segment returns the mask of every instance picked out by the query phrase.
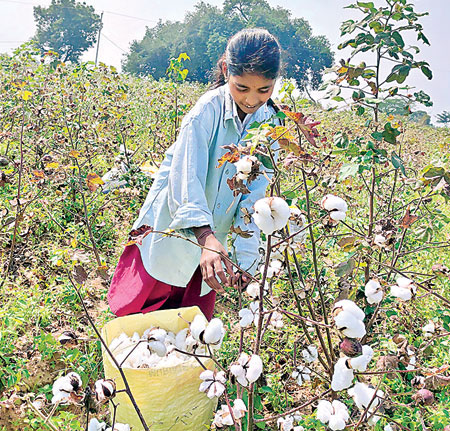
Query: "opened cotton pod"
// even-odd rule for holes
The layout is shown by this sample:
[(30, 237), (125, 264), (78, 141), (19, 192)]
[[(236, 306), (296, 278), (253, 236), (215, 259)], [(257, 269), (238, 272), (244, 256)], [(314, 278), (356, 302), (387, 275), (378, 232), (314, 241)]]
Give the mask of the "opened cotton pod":
[[(205, 394), (199, 391), (199, 386), (201, 382), (200, 375), (204, 370), (197, 361), (193, 360), (172, 367), (132, 368), (122, 368), (137, 404), (147, 424), (152, 431), (177, 431), (206, 429), (205, 425), (209, 425), (217, 404), (217, 398), (209, 399)], [(189, 307), (172, 310), (160, 310), (145, 314), (138, 314), (117, 318), (107, 323), (102, 331), (102, 335), (107, 345), (115, 338), (124, 333), (131, 337), (134, 333), (143, 334), (145, 330), (151, 327), (159, 327), (171, 332), (176, 333), (187, 327), (196, 315), (202, 315), (198, 307)], [(130, 425), (133, 431), (140, 431), (144, 430), (140, 420), (126, 392), (120, 392), (125, 386), (118, 370), (107, 352), (103, 348), (103, 360), (106, 379), (113, 379), (116, 383), (118, 393), (114, 401), (118, 406), (116, 416), (116, 421)], [(215, 368), (211, 359), (201, 358), (202, 363), (209, 369)]]

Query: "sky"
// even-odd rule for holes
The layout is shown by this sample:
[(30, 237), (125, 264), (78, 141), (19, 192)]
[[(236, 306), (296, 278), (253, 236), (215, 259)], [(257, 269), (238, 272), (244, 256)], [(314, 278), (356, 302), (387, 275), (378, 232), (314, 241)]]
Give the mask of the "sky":
[[(98, 13), (104, 12), (102, 33), (99, 50), (99, 61), (115, 66), (120, 69), (120, 64), (132, 41), (143, 39), (147, 26), (152, 27), (160, 20), (180, 21), (188, 11), (192, 11), (198, 0), (84, 0), (87, 4), (92, 5)], [(450, 39), (450, 0), (412, 0), (418, 11), (429, 12), (429, 16), (421, 18), (425, 33), (431, 42), (430, 48), (412, 39), (409, 42), (422, 48), (418, 58), (428, 61), (435, 77), (430, 81), (417, 70), (413, 71), (408, 84), (429, 93), (435, 105), (430, 109), (426, 109), (433, 117), (444, 110), (450, 111), (450, 51), (448, 46)], [(329, 39), (337, 60), (348, 57), (349, 51), (338, 51), (337, 47), (341, 41), (339, 27), (341, 22), (350, 18), (353, 11), (343, 8), (351, 0), (268, 0), (271, 6), (280, 6), (288, 9), (292, 12), (292, 16), (305, 18), (311, 25), (314, 35), (324, 35)], [(52, 0), (0, 0), (0, 52), (11, 53), (14, 48), (31, 38), (35, 32), (33, 13), (33, 6), (48, 6)], [(85, 53), (82, 59), (86, 61), (95, 59), (95, 46)], [(207, 3), (221, 7), (224, 0), (203, 0)]]

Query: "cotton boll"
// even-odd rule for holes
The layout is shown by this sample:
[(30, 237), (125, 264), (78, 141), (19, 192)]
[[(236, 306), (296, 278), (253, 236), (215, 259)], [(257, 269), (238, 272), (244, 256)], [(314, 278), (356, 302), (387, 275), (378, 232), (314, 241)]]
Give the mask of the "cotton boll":
[[(345, 220), (346, 216), (346, 213), (342, 211), (331, 211), (330, 214), (329, 213), (331, 219), (335, 221), (341, 221)], [(338, 429), (337, 427), (336, 429)]]
[(213, 318), (209, 323), (206, 328), (204, 332), (203, 339), (206, 344), (216, 345), (220, 344), (222, 340), (225, 333), (223, 322), (217, 318)]
[(114, 426), (114, 430), (111, 428), (109, 428), (105, 431), (130, 431), (130, 426), (127, 424), (116, 423)]
[(347, 203), (341, 198), (331, 194), (329, 194), (322, 198), (321, 204), (322, 208), (323, 208), (328, 211), (334, 211), (347, 212), (348, 208)]
[(184, 328), (176, 334), (175, 341), (175, 345), (179, 350), (186, 351), (186, 341), (188, 330), (188, 328)]
[(95, 397), (98, 403), (103, 403), (107, 401), (112, 398), (115, 394), (116, 390), (116, 386), (114, 381), (110, 379), (104, 380), (102, 379), (95, 382), (94, 388), (95, 392)]
[(163, 343), (164, 343), (167, 333), (168, 332), (163, 329), (158, 327), (153, 327), (155, 328), (149, 328), (151, 329), (145, 331), (143, 335), (148, 341), (159, 341)]
[(135, 343), (139, 342), (141, 338), (140, 339), (140, 335), (136, 332), (135, 331), (132, 337), (131, 336), (131, 340), (134, 344)]
[(365, 287), (365, 293), (367, 301), (370, 304), (377, 304), (381, 302), (383, 298), (383, 291), (379, 282), (375, 280), (369, 280)]
[(354, 378), (353, 370), (347, 366), (347, 358), (344, 357), (339, 359), (336, 363), (334, 368), (334, 372), (332, 378), (331, 387), (335, 392), (340, 391), (345, 389), (351, 386)]
[(432, 337), (435, 331), (435, 325), (433, 321), (431, 320), (428, 321), (428, 322), (422, 329), (423, 332), (425, 337)]
[(272, 216), (274, 220), (274, 226), (275, 230), (279, 230), (283, 228), (287, 223), (290, 216), (290, 209), (288, 205), (284, 199), (278, 197), (268, 198), (268, 199), (272, 199), (271, 202)]
[(412, 297), (412, 293), (410, 289), (406, 289), (398, 286), (396, 285), (392, 285), (390, 293), (391, 295), (404, 301), (409, 301)]
[(242, 399), (236, 399), (233, 404), (233, 412), (236, 419), (239, 419), (245, 416), (245, 412), (247, 412), (247, 408), (245, 404)]
[(240, 320), (239, 323), (242, 328), (245, 328), (251, 325), (254, 319), (254, 315), (253, 312), (248, 309), (244, 308), (239, 311), (239, 316)]
[(248, 382), (246, 378), (246, 373), (244, 367), (241, 365), (235, 364), (230, 366), (230, 371), (236, 378), (239, 383), (243, 386), (247, 386)]
[(384, 431), (394, 431), (391, 425), (389, 424), (388, 424), (384, 426)]
[[(379, 416), (375, 414), (371, 416), (370, 417), (368, 420), (368, 425), (371, 426), (375, 426), (378, 421), (380, 420), (380, 416)], [(374, 412), (373, 411), (373, 409), (370, 409), (370, 413)]]
[(260, 283), (256, 282), (253, 282), (248, 284), (246, 291), (249, 296), (253, 298), (258, 298), (260, 293)]
[(203, 334), (205, 330), (208, 323), (207, 319), (202, 315), (198, 313), (193, 320), (190, 325), (190, 329), (191, 333), (195, 340), (202, 342), (203, 342)]
[(96, 418), (92, 418), (89, 423), (88, 427), (88, 431), (104, 431), (106, 430), (107, 426), (105, 422), (101, 422), (101, 424)]
[(164, 343), (160, 341), (150, 341), (149, 343), (148, 341), (148, 346), (151, 351), (155, 352), (158, 356), (163, 357), (166, 355), (167, 351), (167, 349)]
[(364, 311), (359, 308), (354, 302), (350, 300), (344, 299), (345, 300), (338, 301), (334, 306), (333, 311), (334, 313), (339, 312), (339, 309), (352, 313), (356, 318), (360, 320), (364, 320), (365, 316), (365, 315)]
[(249, 360), (246, 373), (246, 377), (249, 382), (252, 383), (258, 379), (262, 372), (263, 366), (263, 365), (262, 361), (258, 355), (252, 355)]
[(341, 311), (334, 319), (337, 328), (342, 331), (344, 335), (350, 338), (362, 338), (366, 333), (365, 325), (362, 321), (349, 312), (345, 311)]
[(274, 311), (271, 316), (270, 320), (269, 325), (268, 325), (271, 329), (276, 330), (283, 328), (284, 325), (283, 320), (283, 315), (280, 313), (276, 311)]
[(374, 244), (378, 246), (378, 247), (382, 247), (386, 244), (387, 240), (388, 239), (384, 236), (380, 234), (376, 234), (374, 238)]
[(294, 420), (292, 416), (287, 416), (285, 417), (279, 418), (277, 421), (277, 426), (280, 431), (291, 431), (293, 430)]
[(320, 400), (317, 407), (316, 414), (316, 418), (321, 422), (326, 425), (329, 421), (331, 416), (334, 412), (332, 405), (329, 401), (325, 400)]
[(310, 376), (311, 370), (305, 366), (299, 365), (296, 370), (292, 373), (292, 377), (295, 379), (300, 386), (305, 382), (310, 380)]
[(363, 347), (362, 345), (362, 355), (355, 357), (350, 359), (350, 365), (353, 369), (361, 372), (365, 372), (367, 369), (367, 367), (372, 358), (374, 353), (373, 349), (369, 346), (368, 345), (364, 345)]
[(311, 363), (318, 359), (318, 353), (317, 348), (313, 345), (309, 345), (311, 346), (308, 346), (301, 352), (302, 356), (307, 363)]
[[(363, 383), (357, 382), (353, 387), (348, 390), (348, 394), (353, 398), (356, 404), (359, 409), (364, 409), (368, 406), (375, 394), (375, 389), (369, 387), (367, 384)], [(376, 397), (371, 404), (371, 409), (375, 409), (381, 401)], [(377, 397), (384, 397), (384, 392), (378, 389), (377, 393)]]
[(332, 415), (330, 418), (328, 425), (328, 427), (332, 430), (341, 430), (345, 429), (346, 425), (346, 422), (340, 417), (336, 415)]
[(412, 280), (406, 277), (401, 276), (397, 278), (396, 282), (399, 287), (404, 288), (410, 288), (413, 284)]

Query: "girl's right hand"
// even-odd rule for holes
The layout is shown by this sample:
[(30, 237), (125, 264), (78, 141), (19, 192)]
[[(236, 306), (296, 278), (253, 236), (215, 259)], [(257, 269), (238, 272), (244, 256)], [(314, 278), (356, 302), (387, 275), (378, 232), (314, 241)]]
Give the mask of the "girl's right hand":
[[(200, 262), (200, 266), (203, 279), (208, 285), (212, 289), (219, 293), (224, 293), (225, 291), (216, 277), (216, 274), (222, 283), (231, 287), (232, 281), (235, 277), (231, 263), (225, 258), (228, 254), (223, 246), (211, 232), (206, 238), (203, 244), (205, 248), (202, 251)], [(229, 277), (226, 276), (223, 266), (224, 264)]]

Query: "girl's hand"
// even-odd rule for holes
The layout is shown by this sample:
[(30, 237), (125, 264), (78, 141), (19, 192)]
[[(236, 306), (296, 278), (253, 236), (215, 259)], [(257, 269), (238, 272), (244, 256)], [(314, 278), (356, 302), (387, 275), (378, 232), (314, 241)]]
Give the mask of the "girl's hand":
[[(211, 232), (200, 245), (207, 247), (202, 250), (200, 262), (201, 273), (203, 278), (210, 288), (219, 293), (224, 293), (225, 291), (215, 276), (217, 275), (222, 283), (226, 285), (232, 285), (232, 281), (235, 277), (231, 263), (225, 258), (227, 256), (227, 252), (223, 246)], [(222, 263), (224, 264), (229, 277), (226, 276)]]
[(251, 280), (247, 275), (242, 273), (238, 271), (232, 281), (233, 288), (234, 287), (238, 288), (241, 290), (245, 289)]

